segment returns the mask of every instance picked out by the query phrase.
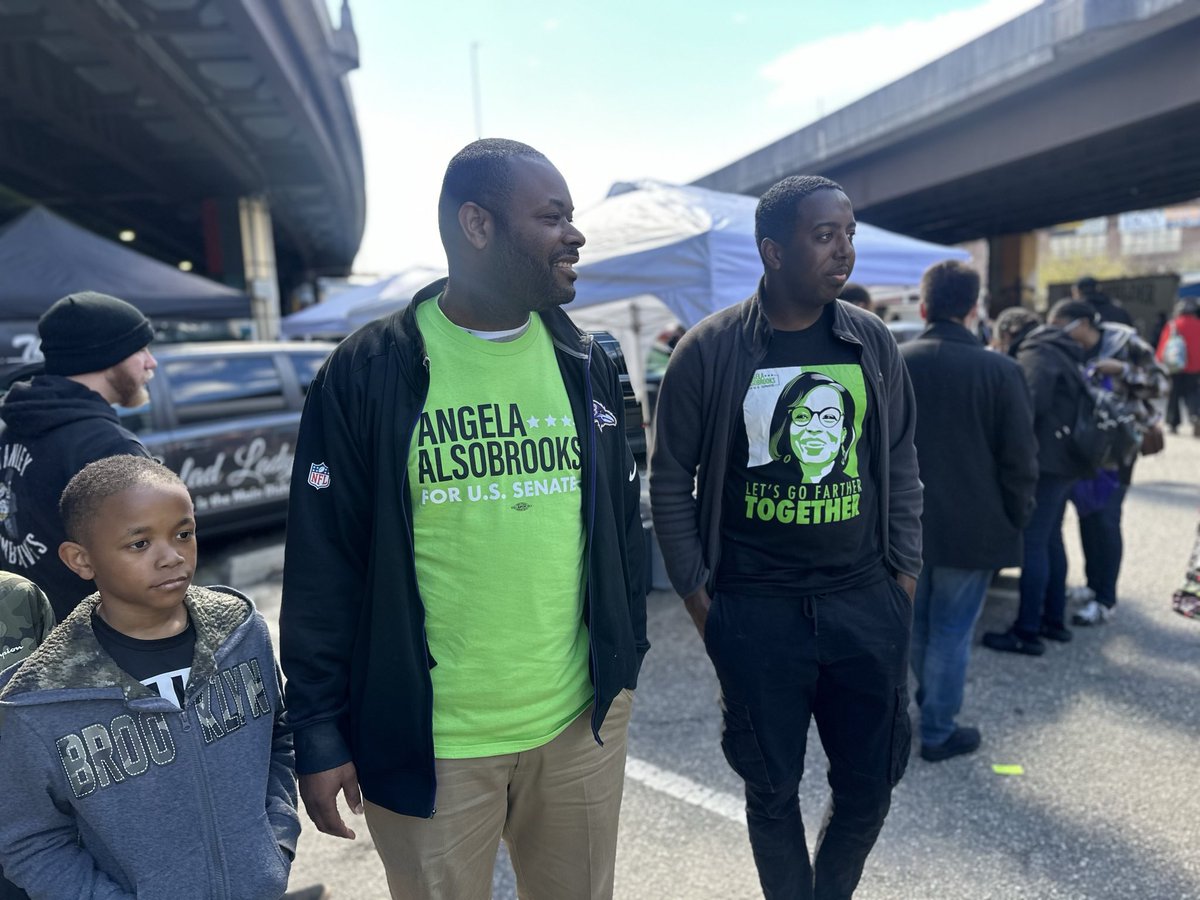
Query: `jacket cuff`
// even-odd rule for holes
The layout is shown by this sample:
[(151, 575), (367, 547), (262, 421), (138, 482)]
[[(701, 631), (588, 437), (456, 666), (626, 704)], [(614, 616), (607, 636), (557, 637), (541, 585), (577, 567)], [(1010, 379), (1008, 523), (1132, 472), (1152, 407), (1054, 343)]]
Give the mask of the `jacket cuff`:
[(352, 759), (349, 749), (335, 721), (325, 720), (294, 731), (293, 735), (297, 775), (307, 775), (339, 767)]
[(272, 827), (275, 839), (279, 846), (289, 854), (289, 862), (295, 859), (298, 838), (301, 828), (299, 820), (295, 814), (290, 815), (268, 812), (268, 819)]
[(691, 587), (687, 587), (688, 582), (683, 582), (683, 587), (681, 588), (680, 584), (671, 579), (672, 586), (680, 599), (687, 597), (702, 587), (707, 588), (709, 583), (711, 574), (708, 567), (702, 565), (698, 573), (690, 579)]
[(644, 643), (639, 643), (636, 648), (636, 664), (632, 683), (625, 686), (633, 690), (637, 689), (638, 680), (645, 656), (650, 648), (650, 644), (646, 642)]

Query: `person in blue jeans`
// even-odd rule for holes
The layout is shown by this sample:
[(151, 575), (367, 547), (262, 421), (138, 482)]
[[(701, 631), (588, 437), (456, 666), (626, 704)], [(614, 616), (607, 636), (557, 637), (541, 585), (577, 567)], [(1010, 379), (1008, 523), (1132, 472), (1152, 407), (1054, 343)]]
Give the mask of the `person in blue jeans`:
[(1057, 325), (1044, 325), (1032, 331), (1008, 348), (1022, 369), (1032, 399), (1038, 470), (1034, 513), (1024, 530), (1019, 612), (1012, 627), (1004, 632), (989, 632), (983, 636), (982, 645), (997, 651), (1039, 656), (1046, 650), (1041, 638), (1065, 642), (1073, 637), (1065, 622), (1067, 561), (1062, 538), (1062, 520), (1071, 486), (1077, 479), (1088, 474), (1068, 441), (1085, 388), (1080, 373), (1082, 350), (1069, 334), (1078, 324), (1075, 320)]
[[(1049, 473), (1039, 476), (1035, 493), (1035, 511), (1023, 534), (1025, 548), (1019, 585), (1020, 601), (1014, 632), (1024, 638), (1029, 646), (1024, 652), (1039, 656), (1045, 650), (1035, 638), (1039, 636), (1067, 643), (1072, 634), (1065, 627), (1067, 560), (1062, 533), (1062, 525), (1067, 501), (1075, 479)], [(997, 646), (985, 636), (985, 644), (995, 649), (1009, 649)]]
[(1133, 468), (1132, 463), (1115, 472), (1105, 473), (1106, 494), (1098, 498), (1098, 507), (1084, 506), (1078, 493), (1073, 492), (1072, 498), (1079, 518), (1079, 533), (1084, 556), (1084, 570), (1089, 596), (1072, 616), (1072, 624), (1078, 626), (1098, 625), (1111, 621), (1117, 602), (1117, 583), (1123, 557), (1123, 537), (1121, 527), (1121, 519), (1128, 481)]
[[(1082, 348), (1086, 370), (1092, 383), (1116, 394), (1146, 429), (1154, 426), (1161, 417), (1150, 402), (1166, 394), (1170, 385), (1168, 373), (1156, 360), (1154, 351), (1130, 326), (1101, 320), (1100, 313), (1081, 301), (1065, 300), (1056, 304), (1050, 312), (1050, 322), (1060, 327)], [(1111, 619), (1117, 603), (1117, 582), (1123, 555), (1121, 516), (1127, 487), (1131, 482), (1136, 456), (1112, 471), (1101, 472), (1090, 483), (1091, 490), (1087, 494), (1075, 496), (1087, 583), (1091, 596), (1072, 617), (1072, 624), (1079, 626), (1099, 625)]]
[(911, 666), (917, 680), (922, 759), (935, 762), (975, 751), (982, 740), (977, 728), (957, 725), (955, 719), (961, 708), (973, 634), (994, 570), (1022, 563), (1021, 530), (1032, 517), (1037, 470), (1033, 412), (1021, 369), (1012, 359), (986, 350), (975, 335), (980, 275), (962, 263), (948, 260), (929, 267), (921, 281), (921, 311), (929, 326), (919, 337), (900, 347), (912, 381), (918, 410), (915, 440), (925, 489), (922, 534), (924, 564), (915, 592)]

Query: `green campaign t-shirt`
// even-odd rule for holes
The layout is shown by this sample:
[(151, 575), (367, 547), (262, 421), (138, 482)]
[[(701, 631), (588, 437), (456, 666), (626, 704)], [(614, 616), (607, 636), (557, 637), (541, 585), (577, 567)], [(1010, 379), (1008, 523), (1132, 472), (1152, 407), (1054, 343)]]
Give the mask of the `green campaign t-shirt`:
[(416, 575), (426, 613), (426, 632), (432, 656), (434, 751), (438, 758), (470, 758), (518, 752), (540, 746), (557, 736), (591, 701), (588, 633), (583, 617), (584, 548), (579, 437), (550, 337), (536, 313), (523, 335), (505, 343), (474, 337), (448, 320), (433, 298), (418, 306), (416, 315), (429, 358), (430, 390), (412, 441), (407, 462), (413, 512)]

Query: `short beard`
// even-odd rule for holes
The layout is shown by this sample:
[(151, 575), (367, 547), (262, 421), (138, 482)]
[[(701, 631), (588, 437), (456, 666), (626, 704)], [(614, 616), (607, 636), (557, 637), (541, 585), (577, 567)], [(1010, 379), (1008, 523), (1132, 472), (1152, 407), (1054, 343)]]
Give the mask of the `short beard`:
[(135, 409), (150, 403), (149, 391), (145, 385), (138, 387), (132, 397), (123, 400), (120, 404), (123, 408)]
[(542, 310), (564, 305), (574, 300), (576, 291), (573, 283), (565, 288), (559, 284), (553, 267), (549, 259), (539, 261), (524, 253), (511, 241), (506, 233), (502, 233), (502, 238), (498, 245), (498, 257), (495, 271), (507, 289), (521, 298), (531, 310)]
[(117, 372), (111, 376), (109, 382), (117, 397), (117, 405), (126, 408), (134, 409), (149, 403), (150, 399), (148, 390), (145, 384), (138, 381), (122, 372)]

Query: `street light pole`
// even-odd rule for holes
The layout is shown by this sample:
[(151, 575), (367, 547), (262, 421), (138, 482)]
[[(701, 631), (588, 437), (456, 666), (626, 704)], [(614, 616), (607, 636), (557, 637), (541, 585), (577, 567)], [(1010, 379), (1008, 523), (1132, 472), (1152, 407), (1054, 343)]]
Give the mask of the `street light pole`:
[(476, 138), (480, 140), (483, 136), (482, 119), (482, 109), (478, 51), (480, 46), (478, 41), (472, 41), (470, 50), (474, 115)]

